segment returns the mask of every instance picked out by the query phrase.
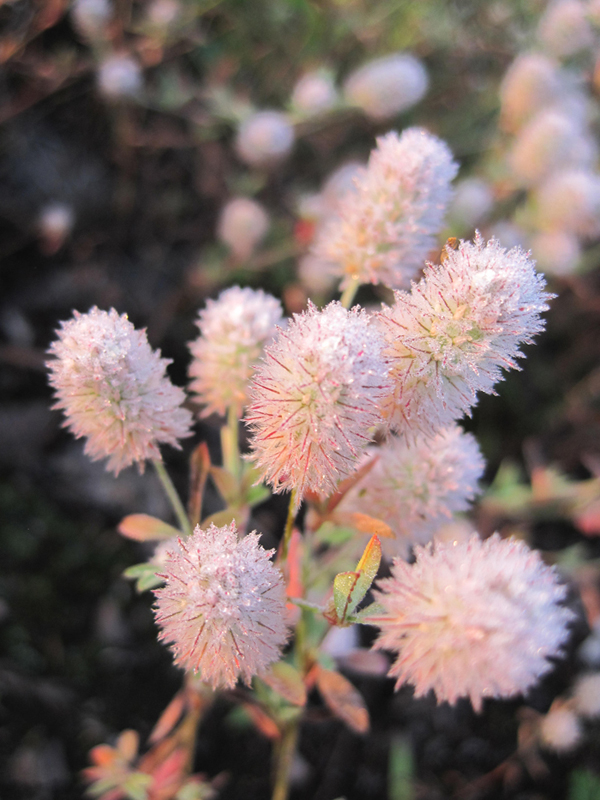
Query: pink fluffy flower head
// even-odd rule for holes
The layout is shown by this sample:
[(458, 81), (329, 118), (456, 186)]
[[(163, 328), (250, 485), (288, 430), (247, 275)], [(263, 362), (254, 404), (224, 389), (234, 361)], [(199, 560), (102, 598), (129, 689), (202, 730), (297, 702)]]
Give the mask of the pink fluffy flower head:
[(432, 437), (417, 436), (412, 440), (391, 435), (381, 447), (372, 446), (367, 449), (366, 458), (378, 457), (373, 467), (345, 497), (340, 505), (340, 510), (362, 512), (386, 522), (395, 533), (396, 539), (382, 539), (382, 545), (388, 553), (405, 556), (410, 545), (429, 541), (437, 529), (451, 520), (453, 514), (467, 510), (477, 491), (477, 486), (484, 470), (484, 462), (475, 439), (471, 434), (466, 433), (457, 425), (451, 425)]
[(465, 542), (444, 542), (416, 548), (416, 563), (411, 565), (395, 559), (391, 577), (380, 581), (375, 596), (384, 609), (382, 616), (370, 620), (382, 630), (374, 647), (399, 653), (388, 675), (397, 679), (397, 688), (406, 682), (413, 684), (417, 698), (434, 689), (438, 702), (447, 701), (453, 705), (459, 697), (469, 697), (477, 712), (486, 697), (510, 697), (526, 691), (553, 667), (547, 659), (559, 656), (568, 635), (568, 625), (575, 615), (561, 604), (566, 594), (566, 587), (559, 583), (554, 569), (545, 565), (537, 552), (530, 550), (524, 543), (514, 539), (502, 540), (497, 533), (484, 542), (475, 534)]
[(232, 688), (240, 676), (248, 685), (252, 677), (281, 657), (281, 650), (287, 639), (285, 586), (282, 574), (270, 561), (271, 551), (264, 550), (259, 544), (259, 536), (255, 531), (238, 540), (235, 523), (220, 528), (212, 525), (206, 531), (197, 526), (188, 540), (179, 539), (179, 546), (168, 550), (162, 576), (166, 583), (164, 587), (154, 590), (157, 600), (155, 608), (156, 620), (162, 630), (158, 638), (170, 644), (177, 664), (185, 669), (200, 673), (201, 678), (215, 688)]
[(296, 507), (308, 489), (324, 496), (334, 490), (338, 480), (352, 473), (363, 450), (370, 440), (369, 429), (380, 421), (378, 406), (382, 395), (390, 389), (385, 366), (381, 358), (382, 339), (366, 313), (356, 308), (348, 311), (338, 302), (333, 302), (320, 312), (310, 303), (307, 312), (295, 316), (286, 331), (280, 331), (274, 342), (265, 349), (265, 360), (256, 373), (251, 386), (251, 399), (247, 419), (253, 434), (252, 445), (253, 455), (265, 481), (277, 491), (296, 490)]
[(189, 345), (193, 359), (188, 370), (192, 380), (189, 388), (205, 406), (203, 416), (216, 412), (223, 416), (230, 407), (235, 408), (239, 415), (247, 403), (248, 384), (253, 371), (263, 352), (264, 345), (272, 338), (282, 317), (281, 304), (276, 298), (259, 290), (235, 286), (223, 292), (216, 300), (208, 300), (206, 308), (199, 313), (197, 324), (202, 335)]
[(518, 368), (514, 360), (522, 356), (518, 345), (529, 342), (545, 326), (539, 315), (548, 308), (546, 301), (552, 297), (544, 292), (545, 280), (535, 270), (534, 262), (519, 247), (506, 251), (494, 238), (486, 243), (478, 233), (474, 242), (461, 242), (458, 250), (446, 249), (446, 258), (442, 265), (428, 267), (422, 280), (413, 286), (411, 292), (397, 292), (394, 305), (383, 309), (379, 316), (387, 344), (385, 354), (396, 389), (384, 404), (384, 417), (398, 430), (418, 429), (426, 433), (446, 425), (467, 413), (476, 402), (477, 391), (493, 393), (494, 384), (502, 378), (502, 368)]
[(146, 459), (160, 460), (159, 443), (179, 447), (178, 440), (190, 435), (191, 413), (180, 407), (185, 398), (184, 392), (172, 384), (166, 374), (166, 368), (170, 361), (160, 357), (160, 352), (151, 350), (145, 331), (137, 331), (124, 314), (120, 315), (113, 309), (107, 312), (94, 307), (86, 315), (75, 311), (73, 319), (62, 323), (56, 340), (48, 350), (55, 358), (47, 363), (50, 374), (49, 381), (56, 391), (57, 401), (53, 407), (65, 411), (65, 424), (77, 438), (87, 436), (85, 451), (93, 460), (109, 457), (107, 468), (117, 474), (122, 469), (136, 462), (142, 472)]
[(331, 272), (342, 279), (342, 289), (354, 280), (364, 283), (382, 283), (394, 288), (405, 288), (421, 267), (443, 224), (444, 215), (451, 196), (451, 183), (458, 170), (446, 143), (422, 129), (410, 128), (401, 135), (391, 132), (377, 140), (377, 147), (371, 154), (367, 168), (355, 179), (357, 190), (347, 195), (340, 205), (339, 215), (324, 226), (315, 243), (314, 254), (320, 260), (328, 264)]

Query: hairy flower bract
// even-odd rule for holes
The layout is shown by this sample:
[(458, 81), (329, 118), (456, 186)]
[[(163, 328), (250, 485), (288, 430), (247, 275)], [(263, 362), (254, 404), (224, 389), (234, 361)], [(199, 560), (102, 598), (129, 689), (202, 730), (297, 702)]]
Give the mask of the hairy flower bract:
[(170, 361), (160, 357), (160, 352), (151, 350), (145, 331), (137, 331), (124, 314), (120, 315), (113, 309), (107, 312), (94, 307), (86, 315), (75, 311), (73, 319), (62, 323), (57, 339), (48, 350), (55, 358), (47, 363), (50, 374), (49, 381), (56, 391), (57, 401), (53, 407), (65, 411), (65, 424), (76, 437), (88, 437), (84, 452), (94, 460), (109, 457), (107, 468), (115, 473), (136, 462), (143, 472), (145, 459), (160, 460), (159, 443), (179, 447), (178, 440), (190, 435), (191, 413), (180, 407), (185, 398), (184, 392), (172, 384), (166, 374), (166, 368)]
[(423, 696), (433, 689), (438, 701), (453, 703), (460, 697), (468, 697), (478, 712), (485, 697), (509, 697), (526, 691), (553, 667), (548, 659), (558, 656), (568, 636), (568, 624), (575, 615), (560, 603), (566, 597), (566, 587), (559, 583), (554, 569), (545, 565), (537, 553), (516, 539), (503, 540), (497, 533), (484, 542), (475, 534), (466, 542), (444, 542), (416, 548), (416, 563), (411, 565), (395, 559), (391, 577), (380, 581), (375, 596), (384, 609), (382, 616), (370, 620), (382, 630), (375, 646), (399, 654), (388, 675), (397, 679), (397, 687), (408, 681), (414, 686), (416, 696)]
[(165, 586), (154, 591), (157, 599), (155, 609), (156, 619), (161, 629), (159, 639), (170, 644), (177, 664), (185, 669), (200, 673), (201, 678), (215, 688), (232, 688), (240, 676), (247, 685), (253, 676), (280, 658), (281, 650), (287, 639), (285, 588), (282, 573), (270, 560), (271, 551), (267, 551), (259, 545), (259, 536), (255, 531), (238, 540), (235, 523), (220, 528), (212, 525), (206, 531), (196, 526), (192, 536), (188, 540), (178, 539), (178, 547), (168, 548), (161, 577), (165, 580)]

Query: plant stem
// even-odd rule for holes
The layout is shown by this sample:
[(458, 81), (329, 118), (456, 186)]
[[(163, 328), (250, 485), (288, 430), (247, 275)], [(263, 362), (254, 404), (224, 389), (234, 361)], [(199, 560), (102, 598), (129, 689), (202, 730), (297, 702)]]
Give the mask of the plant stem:
[(343, 307), (349, 309), (351, 306), (357, 291), (360, 285), (358, 278), (352, 278), (351, 282), (347, 285), (340, 299), (340, 302)]
[(272, 800), (287, 800), (289, 789), (289, 784), (290, 774), (298, 736), (298, 724), (297, 720), (293, 720), (284, 727), (281, 740), (278, 747), (274, 786)]
[(223, 466), (237, 479), (239, 479), (241, 467), (239, 448), (239, 417), (238, 410), (234, 405), (228, 408), (227, 419), (227, 424), (221, 428), (221, 442), (223, 462)]
[(162, 461), (153, 460), (153, 464), (164, 488), (166, 495), (177, 518), (181, 530), (186, 536), (190, 536), (192, 532), (190, 524), (186, 512), (177, 492), (170, 478)]
[(286, 561), (287, 556), (287, 552), (293, 529), (293, 525), (295, 518), (295, 509), (296, 491), (294, 488), (290, 495), (290, 499), (286, 523), (280, 547), (280, 552), (277, 560), (281, 563)]

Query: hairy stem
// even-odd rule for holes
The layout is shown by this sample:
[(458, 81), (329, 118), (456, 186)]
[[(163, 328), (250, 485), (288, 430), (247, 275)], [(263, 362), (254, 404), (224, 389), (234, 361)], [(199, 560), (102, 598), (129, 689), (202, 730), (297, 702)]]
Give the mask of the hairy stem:
[(190, 523), (183, 505), (180, 498), (162, 461), (153, 460), (153, 464), (164, 488), (166, 495), (177, 518), (181, 530), (186, 536), (190, 536), (192, 532)]
[(352, 304), (357, 291), (360, 285), (358, 278), (353, 278), (344, 291), (340, 299), (340, 303), (344, 308), (349, 309)]
[(287, 800), (289, 789), (290, 774), (298, 736), (298, 720), (293, 720), (284, 727), (281, 740), (278, 746), (273, 795), (271, 800)]

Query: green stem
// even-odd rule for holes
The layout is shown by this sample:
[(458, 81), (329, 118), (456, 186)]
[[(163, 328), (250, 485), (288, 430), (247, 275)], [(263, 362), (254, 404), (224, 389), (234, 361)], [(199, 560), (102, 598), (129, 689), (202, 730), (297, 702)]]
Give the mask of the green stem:
[(221, 428), (221, 442), (223, 462), (223, 466), (237, 479), (239, 479), (241, 468), (241, 464), (239, 448), (239, 417), (238, 410), (235, 406), (231, 406), (228, 410), (227, 417), (227, 424)]
[(170, 478), (162, 461), (153, 460), (153, 464), (160, 479), (168, 499), (179, 523), (181, 530), (186, 536), (191, 536), (192, 530), (186, 512), (177, 492)]
[(289, 784), (291, 768), (295, 752), (298, 735), (298, 723), (296, 719), (287, 724), (283, 730), (282, 737), (278, 747), (274, 786), (272, 800), (287, 800), (289, 791)]
[(286, 523), (283, 536), (281, 542), (279, 555), (277, 559), (279, 563), (285, 562), (293, 529), (293, 525), (296, 514), (295, 507), (296, 493), (296, 489), (293, 489), (291, 493)]
[(352, 278), (350, 283), (346, 287), (340, 299), (340, 302), (343, 307), (349, 309), (351, 306), (357, 291), (360, 285), (358, 278)]

